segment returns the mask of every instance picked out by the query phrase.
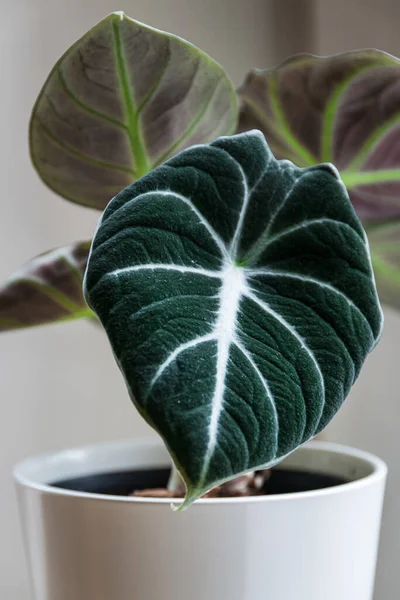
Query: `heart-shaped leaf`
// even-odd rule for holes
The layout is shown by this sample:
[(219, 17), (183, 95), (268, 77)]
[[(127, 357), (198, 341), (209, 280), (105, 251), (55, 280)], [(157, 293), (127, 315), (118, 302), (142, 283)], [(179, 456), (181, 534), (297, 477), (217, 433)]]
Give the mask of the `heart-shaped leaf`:
[(297, 55), (274, 69), (252, 71), (239, 91), (241, 102), (239, 132), (256, 127), (263, 131), (277, 157), (290, 159), (300, 166), (311, 165), (323, 161), (331, 161), (339, 170), (343, 180), (350, 192), (350, 197), (361, 219), (366, 222), (400, 217), (400, 63), (398, 59), (378, 50), (362, 50), (323, 58), (309, 55)]
[(366, 236), (337, 173), (330, 164), (301, 170), (288, 161), (276, 162), (260, 132), (250, 132), (186, 150), (119, 194), (107, 207), (94, 239), (85, 279), (85, 297), (103, 323), (133, 399), (142, 415), (162, 436), (187, 486), (186, 505), (214, 486), (249, 470), (269, 467), (318, 433), (333, 417), (349, 391), (368, 352), (373, 348), (381, 332), (382, 317), (371, 267)]
[(74, 319), (94, 316), (92, 312), (87, 306), (82, 293), (82, 282), (91, 242), (81, 242), (71, 246), (57, 249), (40, 255), (33, 259), (13, 275), (0, 288), (0, 331), (15, 329)]
[(153, 29), (131, 19), (122, 13), (114, 13), (104, 19), (72, 46), (56, 64), (42, 90), (33, 111), (30, 129), (30, 143), (33, 162), (40, 176), (47, 185), (62, 196), (77, 203), (102, 209), (116, 193), (183, 148), (198, 143), (209, 142), (219, 135), (232, 133), (236, 127), (237, 115), (237, 98), (231, 83), (223, 69), (207, 55), (194, 46), (178, 37)]

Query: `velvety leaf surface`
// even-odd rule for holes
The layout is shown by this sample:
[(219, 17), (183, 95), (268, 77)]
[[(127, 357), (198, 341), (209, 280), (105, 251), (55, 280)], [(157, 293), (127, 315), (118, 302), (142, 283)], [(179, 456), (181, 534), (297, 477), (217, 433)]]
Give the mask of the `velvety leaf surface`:
[(93, 242), (84, 285), (86, 298), (103, 323), (132, 397), (142, 415), (161, 434), (187, 486), (186, 505), (212, 487), (249, 470), (271, 466), (317, 433), (330, 421), (348, 393), (366, 357), (379, 337), (383, 319), (376, 293), (366, 237), (336, 171), (330, 164), (301, 170), (288, 161), (277, 162), (259, 131), (221, 139), (184, 151), (116, 196), (107, 207)]
[(363, 50), (326, 57), (317, 57), (309, 55), (295, 56), (274, 69), (252, 71), (239, 91), (241, 106), (239, 132), (256, 126), (264, 132), (276, 156), (293, 160), (298, 166), (307, 166), (323, 161), (331, 161), (339, 170), (343, 180), (350, 191), (350, 197), (359, 215), (365, 223), (400, 216), (400, 64), (398, 59), (378, 50)]
[(60, 248), (38, 256), (24, 266), (6, 281), (0, 288), (0, 331), (16, 329), (84, 317), (94, 317), (93, 313), (86, 305), (82, 292), (82, 282), (91, 242), (81, 242), (68, 247)]
[(56, 64), (42, 90), (32, 114), (30, 133), (31, 152), (34, 164), (43, 181), (61, 196), (78, 203), (102, 209), (116, 193), (180, 150), (191, 145), (210, 141), (219, 135), (233, 133), (237, 119), (237, 98), (231, 83), (222, 68), (203, 52), (182, 39), (146, 26), (131, 19), (122, 13), (115, 13), (108, 16), (73, 45)]

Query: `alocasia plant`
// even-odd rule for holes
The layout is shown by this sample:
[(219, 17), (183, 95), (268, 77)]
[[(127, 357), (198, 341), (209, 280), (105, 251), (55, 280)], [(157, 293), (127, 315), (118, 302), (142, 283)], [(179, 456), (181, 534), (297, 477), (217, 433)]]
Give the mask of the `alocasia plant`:
[[(384, 301), (395, 307), (400, 306), (400, 158), (397, 152), (400, 72), (398, 60), (382, 51), (366, 50), (325, 58), (303, 55), (292, 58), (275, 69), (252, 71), (237, 94), (223, 68), (200, 50), (180, 38), (143, 25), (120, 13), (113, 13), (104, 19), (73, 45), (56, 64), (45, 83), (33, 110), (30, 128), (30, 146), (33, 163), (44, 182), (61, 196), (76, 203), (103, 210), (110, 199), (124, 187), (181, 150), (196, 143), (208, 143), (217, 137), (256, 128), (264, 132), (276, 157), (289, 159), (301, 167), (326, 161), (333, 162), (340, 171), (354, 205), (369, 235), (379, 294)], [(30, 261), (0, 288), (0, 331), (91, 316), (81, 292), (70, 297), (68, 281), (81, 283), (90, 242), (86, 241), (48, 252)], [(79, 253), (79, 264), (74, 266), (74, 247)], [(59, 256), (73, 259), (60, 262)], [(238, 101), (241, 106), (238, 126)]]
[(277, 162), (261, 134), (257, 131), (218, 139), (210, 145), (200, 145), (184, 151), (117, 195), (106, 208), (94, 239), (85, 279), (86, 299), (104, 325), (132, 397), (141, 414), (162, 436), (187, 487), (186, 506), (216, 485), (248, 471), (271, 466), (315, 435), (331, 420), (351, 388), (366, 357), (380, 336), (382, 318), (370, 261), (367, 238), (335, 168), (328, 164), (301, 170), (288, 161)]
[[(316, 163), (334, 162), (370, 238), (380, 296), (394, 306), (400, 306), (400, 157), (399, 153), (400, 75), (398, 59), (372, 49), (325, 58), (301, 55), (272, 70), (252, 72), (237, 93), (222, 67), (185, 40), (140, 24), (121, 13), (112, 13), (79, 40), (59, 60), (46, 81), (33, 110), (30, 127), (30, 145), (33, 163), (43, 181), (63, 198), (104, 212), (92, 249), (86, 281), (86, 297), (106, 329), (133, 399), (142, 414), (162, 435), (186, 483), (188, 504), (215, 484), (250, 469), (273, 464), (323, 428), (339, 408), (380, 333), (381, 317), (365, 234), (335, 167)], [(81, 293), (91, 242), (84, 241), (42, 254), (20, 269), (0, 289), (0, 331), (94, 315)], [(277, 162), (259, 131), (226, 138), (249, 129), (261, 129), (277, 158), (289, 160)]]

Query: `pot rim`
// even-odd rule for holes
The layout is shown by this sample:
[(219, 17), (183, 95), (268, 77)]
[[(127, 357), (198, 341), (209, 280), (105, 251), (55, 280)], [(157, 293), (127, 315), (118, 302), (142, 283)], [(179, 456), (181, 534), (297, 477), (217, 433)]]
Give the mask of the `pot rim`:
[[(152, 437), (145, 438), (105, 442), (61, 450), (42, 454), (27, 458), (16, 464), (13, 470), (13, 477), (17, 484), (48, 495), (62, 496), (107, 502), (113, 502), (154, 505), (166, 504), (178, 505), (183, 502), (182, 498), (173, 499), (169, 498), (149, 498), (103, 494), (70, 490), (56, 487), (49, 483), (44, 483), (36, 480), (29, 474), (44, 465), (63, 460), (77, 463), (90, 462), (90, 455), (103, 451), (115, 452), (124, 448), (134, 447), (149, 451), (163, 448), (162, 440), (156, 440)], [(327, 488), (282, 494), (227, 498), (210, 498), (196, 500), (193, 506), (210, 505), (255, 504), (267, 502), (284, 502), (308, 499), (346, 493), (363, 487), (372, 486), (385, 479), (387, 475), (387, 465), (383, 460), (369, 452), (333, 442), (319, 441), (312, 441), (296, 449), (292, 454), (299, 450), (309, 453), (322, 452), (354, 458), (371, 469), (370, 473), (354, 480)], [(150, 468), (156, 468), (168, 466), (168, 459), (157, 460)], [(115, 470), (104, 467), (103, 472)], [(90, 473), (95, 474), (95, 469)]]

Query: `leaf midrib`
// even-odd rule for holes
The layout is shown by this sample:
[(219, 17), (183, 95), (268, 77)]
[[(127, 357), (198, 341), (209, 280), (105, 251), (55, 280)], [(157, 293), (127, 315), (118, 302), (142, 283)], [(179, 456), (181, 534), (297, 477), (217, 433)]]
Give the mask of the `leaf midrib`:
[(126, 126), (131, 152), (135, 162), (133, 168), (136, 172), (136, 177), (139, 178), (150, 171), (151, 167), (149, 159), (146, 153), (141, 129), (138, 116), (138, 111), (133, 98), (132, 89), (129, 79), (130, 79), (124, 55), (123, 46), (119, 28), (120, 16), (116, 15), (112, 23), (114, 38), (116, 66), (119, 79), (120, 80), (124, 110), (127, 121)]

